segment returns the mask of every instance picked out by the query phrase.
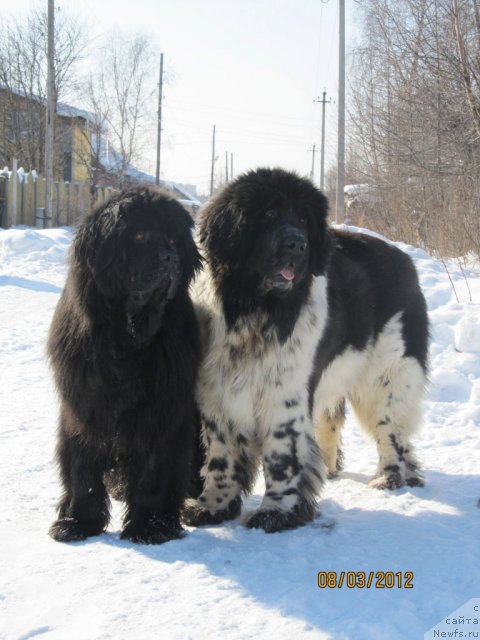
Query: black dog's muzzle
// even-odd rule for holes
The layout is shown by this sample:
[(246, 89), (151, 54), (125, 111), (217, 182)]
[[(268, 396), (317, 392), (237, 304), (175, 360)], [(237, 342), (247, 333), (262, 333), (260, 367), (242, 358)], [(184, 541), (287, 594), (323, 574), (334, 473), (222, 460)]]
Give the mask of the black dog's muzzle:
[(146, 303), (154, 291), (160, 292), (166, 299), (170, 299), (174, 296), (179, 280), (180, 272), (178, 255), (175, 249), (168, 247), (154, 254), (147, 263), (135, 273), (131, 277), (131, 282), (130, 297), (131, 301), (140, 306)]

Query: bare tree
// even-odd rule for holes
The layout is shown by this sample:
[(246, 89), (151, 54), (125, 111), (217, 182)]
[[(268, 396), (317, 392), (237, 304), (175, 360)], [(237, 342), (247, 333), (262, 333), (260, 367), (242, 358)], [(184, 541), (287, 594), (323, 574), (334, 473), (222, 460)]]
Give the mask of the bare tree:
[[(25, 167), (42, 170), (44, 159), (44, 139), (47, 62), (47, 11), (34, 8), (24, 19), (11, 17), (3, 18), (0, 28), (0, 113), (1, 119), (0, 156), (6, 164), (16, 155)], [(60, 11), (55, 22), (56, 56), (55, 65), (55, 83), (57, 99), (67, 97), (75, 81), (74, 69), (77, 62), (82, 58), (87, 42), (86, 26), (83, 22)]]
[(480, 149), (480, 13), (477, 0), (364, 0), (361, 4), (363, 31), (363, 43), (354, 53), (351, 74), (350, 144), (355, 172), (363, 176), (371, 191), (366, 212), (368, 224), (389, 235), (426, 245), (443, 253), (456, 253), (479, 249)]
[(147, 36), (138, 33), (130, 34), (117, 31), (108, 35), (104, 44), (99, 53), (99, 62), (81, 86), (81, 94), (86, 106), (94, 115), (97, 131), (97, 135), (92, 138), (92, 154), (96, 159), (94, 166), (101, 165), (115, 176), (115, 186), (122, 187), (125, 183), (129, 167), (140, 160), (145, 147), (150, 141), (152, 126), (156, 113), (156, 64), (158, 54), (151, 40)]

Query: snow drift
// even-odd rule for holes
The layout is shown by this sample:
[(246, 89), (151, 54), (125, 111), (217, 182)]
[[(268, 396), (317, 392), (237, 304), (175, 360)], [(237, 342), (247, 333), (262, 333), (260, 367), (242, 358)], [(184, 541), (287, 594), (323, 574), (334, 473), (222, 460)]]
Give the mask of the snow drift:
[[(323, 514), (308, 527), (272, 535), (243, 528), (238, 521), (214, 527), (191, 529), (186, 539), (152, 548), (119, 540), (120, 506), (114, 505), (114, 516), (107, 534), (71, 545), (58, 544), (47, 536), (59, 490), (53, 458), (57, 402), (44, 351), (47, 330), (65, 278), (65, 259), (71, 239), (71, 229), (37, 230), (18, 228), (0, 231), (0, 434), (1, 448), (0, 481), (0, 637), (19, 640), (35, 637), (53, 639), (175, 639), (326, 638), (364, 640), (417, 639), (444, 617), (480, 593), (479, 499), (480, 407), (480, 273), (474, 270), (463, 273), (454, 263), (447, 265), (459, 302), (442, 263), (412, 246), (398, 245), (415, 260), (429, 308), (432, 327), (430, 388), (423, 428), (415, 443), (426, 476), (426, 487), (385, 492), (374, 491), (365, 486), (376, 468), (374, 445), (366, 440), (350, 415), (344, 434), (345, 470), (338, 480), (329, 482), (319, 504)], [(412, 587), (375, 588), (342, 586), (318, 588), (318, 572), (348, 572), (374, 572), (413, 573)], [(260, 502), (261, 486), (246, 502), (247, 510)]]

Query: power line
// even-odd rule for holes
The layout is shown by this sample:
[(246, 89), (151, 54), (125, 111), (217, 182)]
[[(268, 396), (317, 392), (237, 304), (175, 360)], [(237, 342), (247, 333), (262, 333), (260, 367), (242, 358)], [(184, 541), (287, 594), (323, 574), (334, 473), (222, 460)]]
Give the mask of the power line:
[(239, 114), (244, 114), (245, 119), (250, 119), (255, 117), (260, 118), (264, 118), (270, 121), (273, 119), (302, 122), (308, 125), (309, 119), (305, 117), (286, 116), (284, 115), (253, 111), (231, 107), (198, 103), (194, 103), (176, 98), (169, 99), (169, 102), (177, 113), (180, 106), (185, 111), (191, 111), (209, 114), (211, 115), (213, 109), (218, 116), (223, 112), (227, 115), (234, 114), (237, 119), (239, 118)]

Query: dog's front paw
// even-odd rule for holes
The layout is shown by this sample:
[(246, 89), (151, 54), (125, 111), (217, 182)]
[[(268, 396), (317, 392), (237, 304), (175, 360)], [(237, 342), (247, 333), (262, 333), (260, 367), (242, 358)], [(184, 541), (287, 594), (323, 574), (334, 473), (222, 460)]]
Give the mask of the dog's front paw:
[(196, 526), (220, 524), (225, 521), (234, 519), (240, 515), (242, 501), (239, 495), (231, 501), (226, 508), (220, 510), (210, 511), (201, 500), (202, 496), (197, 500), (191, 499), (186, 499), (182, 512), (182, 519), (184, 523), (190, 526)]
[(138, 520), (132, 519), (125, 522), (124, 527), (120, 535), (120, 539), (127, 539), (133, 542), (141, 544), (161, 544), (176, 539), (180, 539), (185, 535), (185, 531), (181, 525), (178, 518), (171, 518), (152, 513), (148, 518)]
[(80, 541), (92, 536), (100, 535), (105, 530), (105, 526), (102, 522), (94, 521), (84, 521), (71, 517), (61, 517), (52, 524), (49, 530), (49, 535), (55, 540), (59, 542), (67, 542)]
[(301, 507), (297, 506), (292, 510), (288, 511), (284, 511), (277, 509), (259, 509), (246, 519), (245, 526), (249, 528), (257, 528), (262, 529), (267, 533), (272, 533), (296, 528), (304, 525), (315, 517), (315, 507), (306, 504)]

